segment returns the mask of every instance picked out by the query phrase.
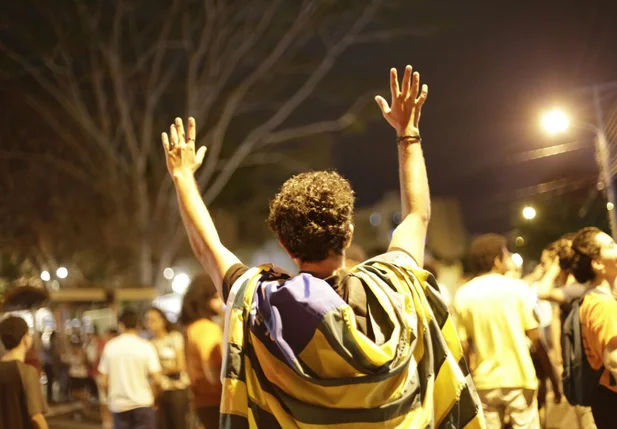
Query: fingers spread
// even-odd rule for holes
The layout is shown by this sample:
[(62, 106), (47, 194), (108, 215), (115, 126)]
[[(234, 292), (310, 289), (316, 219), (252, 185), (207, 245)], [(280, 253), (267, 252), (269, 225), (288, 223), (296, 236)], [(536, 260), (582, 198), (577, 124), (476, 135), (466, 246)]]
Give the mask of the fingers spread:
[(389, 114), (391, 110), (387, 102), (384, 98), (380, 96), (376, 96), (375, 99), (382, 112), (384, 115)]
[(393, 99), (397, 98), (400, 94), (398, 79), (397, 70), (393, 67), (390, 71), (390, 84), (392, 99)]
[(170, 150), (170, 146), (168, 137), (167, 133), (163, 132), (161, 136), (162, 142), (164, 147), (166, 151), (168, 151)]
[(423, 86), (422, 84), (422, 89), (419, 97), (418, 98), (417, 102), (416, 104), (420, 109), (426, 100), (428, 95), (428, 85), (424, 84)]
[(200, 147), (196, 154), (196, 161), (199, 166), (202, 163), (206, 153), (207, 149), (205, 146), (201, 146), (203, 147)]
[(410, 92), (410, 87), (412, 71), (412, 66), (408, 65), (407, 65), (405, 69), (404, 76), (403, 76), (401, 92), (405, 97), (409, 96)]
[(170, 126), (171, 146), (173, 147), (177, 145), (178, 145), (178, 136), (177, 129), (175, 124), (173, 124)]
[(190, 117), (188, 121), (188, 139), (192, 141), (195, 141), (196, 137), (196, 125), (194, 117)]
[(178, 117), (175, 121), (175, 126), (177, 130), (177, 134), (179, 139), (179, 143), (181, 144), (185, 142), (185, 133), (183, 124), (182, 119)]
[(411, 99), (414, 100), (417, 98), (418, 94), (420, 78), (420, 74), (416, 71), (413, 75), (410, 92), (410, 95), (409, 93)]

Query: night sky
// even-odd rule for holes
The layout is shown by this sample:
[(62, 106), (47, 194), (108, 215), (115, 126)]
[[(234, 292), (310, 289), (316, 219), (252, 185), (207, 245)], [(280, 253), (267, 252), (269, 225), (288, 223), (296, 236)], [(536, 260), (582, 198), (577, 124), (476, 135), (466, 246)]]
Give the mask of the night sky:
[[(557, 1), (473, 2), (432, 2), (432, 14), (443, 18), (444, 25), (435, 35), (398, 41), (376, 49), (365, 46), (359, 47), (347, 56), (344, 66), (364, 74), (380, 73), (387, 83), (389, 66), (403, 67), (408, 62), (422, 73), (423, 82), (429, 84), (429, 98), (423, 112), (421, 127), (433, 196), (457, 196), (462, 201), (466, 224), (474, 232), (507, 230), (515, 212), (526, 202), (514, 198), (514, 190), (575, 174), (596, 175), (593, 147), (589, 134), (572, 132), (559, 138), (548, 138), (539, 127), (539, 116), (543, 110), (557, 105), (564, 106), (574, 116), (593, 122), (591, 97), (571, 92), (581, 86), (617, 80), (617, 1)], [(362, 136), (349, 136), (335, 147), (335, 166), (351, 180), (358, 194), (358, 203), (363, 206), (378, 201), (385, 189), (397, 189), (396, 150), (392, 133), (385, 123), (374, 122)], [(511, 155), (576, 140), (588, 143), (586, 148), (533, 161), (511, 162)], [(410, 6), (411, 22), (414, 8)]]

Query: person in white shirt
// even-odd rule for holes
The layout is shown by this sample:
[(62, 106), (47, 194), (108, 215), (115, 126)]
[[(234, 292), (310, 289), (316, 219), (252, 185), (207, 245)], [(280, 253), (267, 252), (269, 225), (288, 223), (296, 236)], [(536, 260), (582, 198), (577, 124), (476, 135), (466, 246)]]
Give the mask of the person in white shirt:
[(138, 315), (134, 310), (126, 310), (120, 318), (120, 327), (122, 334), (108, 342), (104, 350), (99, 366), (99, 371), (102, 377), (102, 383), (107, 391), (109, 409), (113, 415), (114, 429), (155, 429), (155, 414), (153, 408), (155, 401), (151, 381), (157, 386), (161, 384), (161, 367), (157, 353), (154, 347), (151, 343), (137, 335)]
[(506, 276), (511, 256), (507, 249), (505, 237), (495, 234), (486, 234), (474, 239), (470, 249), (470, 261), (476, 276), (457, 291), (454, 304), (458, 317), (460, 338), (467, 355), (473, 348), (477, 362), (472, 369), (472, 376), (482, 403), (488, 429), (502, 429), (506, 416), (510, 417), (512, 429), (541, 429), (537, 403), (537, 392), (538, 384), (529, 348), (528, 338), (537, 351), (541, 366), (550, 377), (557, 402), (562, 399), (558, 378), (549, 358), (534, 315), (534, 301), (527, 285), (522, 281)]

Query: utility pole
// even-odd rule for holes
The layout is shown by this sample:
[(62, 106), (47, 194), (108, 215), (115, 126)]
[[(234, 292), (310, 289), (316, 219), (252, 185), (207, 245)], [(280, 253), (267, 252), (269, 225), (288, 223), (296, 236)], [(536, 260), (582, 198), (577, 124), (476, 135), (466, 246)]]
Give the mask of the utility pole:
[(615, 191), (613, 183), (609, 160), (609, 150), (604, 125), (603, 114), (600, 97), (600, 91), (603, 89), (601, 85), (596, 85), (591, 88), (596, 120), (596, 124), (597, 128), (595, 141), (596, 145), (596, 157), (601, 174), (602, 180), (606, 194), (607, 208), (612, 237), (617, 241), (617, 216)]

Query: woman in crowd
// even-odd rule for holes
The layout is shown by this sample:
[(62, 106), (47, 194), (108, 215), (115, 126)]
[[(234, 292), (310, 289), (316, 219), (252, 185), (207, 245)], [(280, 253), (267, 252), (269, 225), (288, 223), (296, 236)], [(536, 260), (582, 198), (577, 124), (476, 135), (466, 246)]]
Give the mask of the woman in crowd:
[(184, 340), (179, 332), (171, 330), (171, 325), (166, 316), (160, 309), (153, 307), (146, 312), (145, 325), (152, 337), (152, 342), (156, 349), (159, 357), (162, 369), (162, 382), (160, 387), (162, 391), (159, 398), (158, 407), (158, 427), (161, 429), (186, 428), (190, 411), (190, 406), (188, 390), (189, 380), (186, 371)]
[(219, 429), (219, 409), (222, 390), (220, 379), (222, 360), (222, 352), (223, 332), (221, 327), (220, 318), (223, 312), (223, 304), (211, 279), (205, 274), (194, 278), (184, 297), (180, 321), (186, 328), (187, 368), (191, 382), (191, 388), (193, 395), (194, 406), (201, 422), (205, 429)]
[(586, 291), (580, 307), (580, 323), (586, 357), (593, 370), (602, 370), (598, 388), (595, 394), (591, 408), (598, 429), (615, 428), (615, 407), (617, 403), (617, 337), (617, 302), (611, 292), (617, 278), (617, 244), (609, 235), (596, 228), (588, 227), (578, 232), (572, 242), (570, 270), (578, 283), (586, 285)]
[(86, 352), (81, 342), (77, 339), (72, 339), (69, 352), (65, 359), (68, 365), (68, 369), (70, 392), (73, 398), (79, 400), (82, 406), (82, 413), (86, 416), (91, 416), (91, 409), (87, 390), (89, 382), (89, 375), (87, 357)]

